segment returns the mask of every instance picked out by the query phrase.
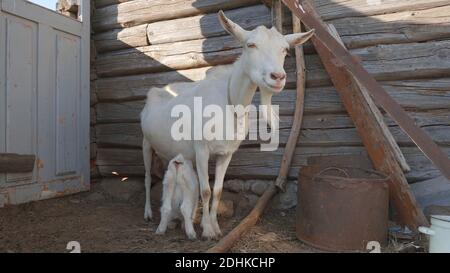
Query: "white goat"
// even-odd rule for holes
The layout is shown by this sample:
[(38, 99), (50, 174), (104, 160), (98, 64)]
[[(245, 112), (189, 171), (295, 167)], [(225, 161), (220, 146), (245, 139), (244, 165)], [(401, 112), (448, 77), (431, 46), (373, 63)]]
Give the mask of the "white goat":
[(196, 238), (196, 233), (193, 226), (193, 222), (197, 208), (199, 197), (199, 183), (191, 161), (187, 160), (180, 154), (170, 161), (163, 182), (163, 193), (161, 211), (161, 221), (155, 234), (165, 234), (169, 222), (176, 218), (184, 220), (184, 227), (187, 237), (192, 240)]
[[(225, 174), (233, 154), (239, 147), (241, 140), (222, 140), (206, 138), (199, 140), (183, 140), (175, 141), (171, 133), (171, 125), (177, 120), (170, 115), (173, 107), (179, 105), (185, 105), (193, 113), (200, 109), (194, 109), (194, 97), (201, 97), (203, 106), (214, 105), (221, 107), (223, 113), (227, 113), (227, 105), (241, 106), (249, 106), (258, 86), (261, 93), (261, 104), (267, 105), (270, 110), (272, 95), (283, 90), (286, 80), (286, 75), (283, 65), (289, 47), (306, 42), (313, 35), (313, 31), (282, 36), (275, 28), (269, 29), (262, 25), (251, 31), (246, 31), (226, 17), (223, 12), (219, 12), (219, 20), (226, 31), (237, 39), (243, 46), (243, 53), (233, 65), (221, 66), (208, 73), (205, 79), (197, 82), (171, 84), (163, 88), (152, 88), (148, 93), (146, 104), (141, 114), (141, 125), (144, 137), (143, 142), (143, 154), (146, 173), (145, 185), (146, 189), (146, 200), (144, 218), (151, 219), (152, 215), (150, 204), (151, 168), (151, 161), (152, 149), (166, 162), (180, 153), (195, 164), (200, 184), (201, 196), (203, 207), (201, 225), (203, 229), (202, 236), (208, 239), (219, 237), (221, 233), (217, 220), (217, 211), (222, 191)], [(211, 210), (209, 206), (211, 191), (209, 184), (208, 164), (209, 159), (215, 157), (216, 161), (215, 180)], [(227, 123), (223, 130), (235, 132), (234, 128), (227, 128)]]

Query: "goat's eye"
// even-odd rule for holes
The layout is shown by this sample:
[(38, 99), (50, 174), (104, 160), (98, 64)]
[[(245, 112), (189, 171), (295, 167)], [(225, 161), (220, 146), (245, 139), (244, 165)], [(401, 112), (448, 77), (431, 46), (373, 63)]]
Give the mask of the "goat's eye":
[(257, 45), (254, 43), (248, 43), (247, 46), (249, 48), (257, 48)]

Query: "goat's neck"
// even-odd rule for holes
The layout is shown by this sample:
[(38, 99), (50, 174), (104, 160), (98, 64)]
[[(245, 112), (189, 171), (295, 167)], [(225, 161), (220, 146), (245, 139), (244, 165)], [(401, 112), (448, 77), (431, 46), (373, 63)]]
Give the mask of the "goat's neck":
[(253, 82), (249, 76), (245, 71), (241, 60), (237, 60), (234, 64), (230, 77), (228, 84), (228, 88), (227, 92), (229, 92), (229, 103), (236, 106), (237, 105), (248, 106), (251, 102), (258, 86)]

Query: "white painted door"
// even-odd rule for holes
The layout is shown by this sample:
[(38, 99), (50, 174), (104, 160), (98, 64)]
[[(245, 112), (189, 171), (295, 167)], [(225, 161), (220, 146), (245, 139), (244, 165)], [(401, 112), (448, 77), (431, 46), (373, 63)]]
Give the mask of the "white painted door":
[(37, 156), (33, 172), (21, 173), (0, 173), (0, 206), (14, 204), (60, 196), (89, 189), (89, 84), (90, 0), (81, 0), (80, 21), (70, 18), (24, 0), (0, 0), (0, 153), (11, 153)]

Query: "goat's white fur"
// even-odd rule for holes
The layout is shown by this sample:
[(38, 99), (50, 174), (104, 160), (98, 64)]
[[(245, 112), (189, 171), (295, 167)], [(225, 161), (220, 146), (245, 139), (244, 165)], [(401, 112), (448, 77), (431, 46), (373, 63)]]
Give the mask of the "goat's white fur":
[[(180, 153), (195, 164), (199, 180), (203, 210), (201, 224), (203, 231), (202, 236), (206, 238), (212, 238), (222, 235), (217, 220), (217, 210), (222, 191), (225, 174), (233, 154), (239, 147), (241, 140), (188, 140), (174, 141), (171, 135), (171, 126), (176, 119), (171, 117), (171, 110), (176, 105), (187, 105), (193, 114), (194, 110), (193, 105), (194, 97), (201, 97), (203, 101), (203, 106), (214, 104), (220, 106), (225, 114), (227, 104), (240, 105), (246, 106), (250, 104), (259, 85), (261, 93), (261, 102), (270, 109), (272, 95), (281, 92), (285, 85), (286, 75), (283, 67), (287, 47), (305, 42), (313, 35), (313, 31), (294, 34), (285, 37), (274, 28), (269, 29), (261, 25), (253, 31), (246, 31), (219, 12), (219, 18), (223, 27), (243, 45), (243, 52), (239, 59), (232, 65), (216, 67), (208, 72), (205, 79), (197, 82), (170, 84), (163, 88), (153, 88), (148, 92), (146, 104), (141, 114), (141, 125), (144, 137), (143, 144), (143, 151), (146, 173), (145, 183), (146, 191), (145, 219), (150, 219), (152, 215), (150, 204), (150, 193), (151, 177), (150, 173), (152, 148), (166, 162)], [(211, 189), (209, 185), (208, 162), (211, 157), (216, 159), (215, 183), (213, 190), (213, 201), (210, 208)], [(224, 131), (231, 130), (225, 126)], [(273, 76), (279, 74), (279, 79)]]
[(193, 223), (199, 199), (199, 183), (191, 161), (186, 159), (180, 154), (170, 161), (163, 181), (163, 191), (161, 211), (161, 220), (156, 233), (161, 234), (165, 234), (168, 224), (174, 219), (179, 218), (179, 219), (183, 218), (185, 232), (189, 239), (196, 239), (196, 233), (193, 226)]

